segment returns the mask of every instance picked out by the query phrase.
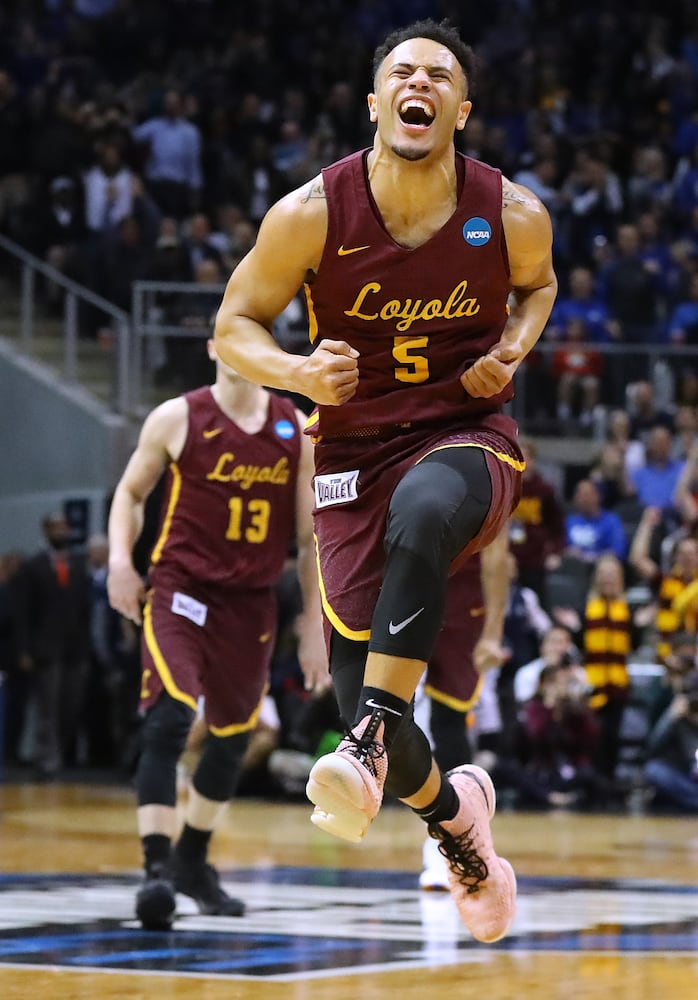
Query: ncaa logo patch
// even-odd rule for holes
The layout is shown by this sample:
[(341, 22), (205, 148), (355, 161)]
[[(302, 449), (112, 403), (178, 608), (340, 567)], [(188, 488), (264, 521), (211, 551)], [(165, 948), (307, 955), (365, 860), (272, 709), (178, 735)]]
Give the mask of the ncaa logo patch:
[(492, 231), (490, 224), (484, 219), (480, 217), (471, 217), (465, 224), (463, 228), (463, 235), (465, 242), (472, 246), (483, 246), (491, 239)]
[(295, 434), (296, 430), (293, 424), (289, 421), (284, 419), (285, 420), (279, 420), (275, 425), (275, 431), (278, 436), (283, 439), (291, 439)]

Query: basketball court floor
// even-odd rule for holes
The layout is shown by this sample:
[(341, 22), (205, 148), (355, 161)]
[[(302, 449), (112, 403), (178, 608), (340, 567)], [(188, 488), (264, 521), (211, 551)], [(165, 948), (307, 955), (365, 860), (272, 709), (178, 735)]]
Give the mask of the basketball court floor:
[(274, 803), (245, 799), (232, 806), (211, 851), (227, 889), (247, 902), (247, 915), (238, 919), (201, 916), (184, 896), (171, 933), (143, 932), (132, 917), (140, 863), (131, 789), (119, 786), (9, 784), (0, 787), (0, 999), (117, 1000), (234, 1000), (430, 1000), (437, 997), (488, 1000), (696, 1000), (698, 996), (698, 822), (690, 818), (498, 812), (493, 823), (498, 851), (511, 860), (519, 878), (519, 913), (510, 935), (496, 945), (483, 946), (468, 936), (447, 894), (418, 891), (423, 826), (405, 807), (385, 806), (361, 846), (348, 845), (319, 831), (308, 822), (310, 806), (302, 802)]

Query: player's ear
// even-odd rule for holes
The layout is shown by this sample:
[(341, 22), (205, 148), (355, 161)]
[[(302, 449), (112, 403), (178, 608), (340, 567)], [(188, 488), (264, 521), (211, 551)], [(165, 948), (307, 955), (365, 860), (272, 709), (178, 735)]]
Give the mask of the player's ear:
[(464, 128), (472, 108), (472, 102), (467, 100), (466, 100), (461, 103), (458, 116), (456, 122), (456, 129), (461, 130)]
[(216, 361), (218, 356), (216, 351), (214, 339), (210, 337), (207, 341), (207, 352), (210, 360), (214, 362)]
[(377, 121), (377, 108), (376, 95), (373, 93), (369, 93), (367, 99), (369, 111), (369, 119), (372, 123)]

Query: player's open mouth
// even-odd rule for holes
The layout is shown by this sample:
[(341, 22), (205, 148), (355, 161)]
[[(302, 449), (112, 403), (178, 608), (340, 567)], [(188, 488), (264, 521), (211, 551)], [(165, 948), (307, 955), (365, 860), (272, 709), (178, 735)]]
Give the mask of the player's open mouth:
[(429, 103), (417, 98), (408, 98), (402, 102), (398, 109), (399, 116), (403, 124), (407, 126), (423, 129), (429, 128), (434, 120), (434, 111)]

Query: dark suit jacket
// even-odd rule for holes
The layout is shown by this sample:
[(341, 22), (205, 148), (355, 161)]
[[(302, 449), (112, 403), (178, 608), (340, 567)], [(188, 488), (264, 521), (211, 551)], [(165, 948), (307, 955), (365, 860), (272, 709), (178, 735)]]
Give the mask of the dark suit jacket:
[(89, 620), (90, 610), (90, 581), (84, 555), (71, 552), (66, 554), (69, 564), (69, 582), (60, 587), (50, 552), (42, 551), (25, 561), (19, 573), (18, 588), (18, 644), (20, 654), (29, 654), (36, 663), (59, 658), (76, 664), (88, 656), (90, 640)]

